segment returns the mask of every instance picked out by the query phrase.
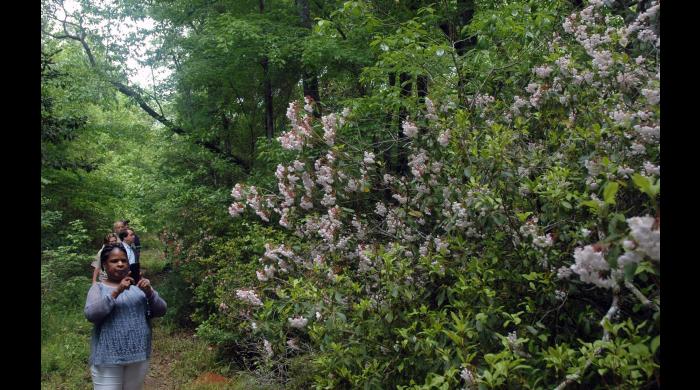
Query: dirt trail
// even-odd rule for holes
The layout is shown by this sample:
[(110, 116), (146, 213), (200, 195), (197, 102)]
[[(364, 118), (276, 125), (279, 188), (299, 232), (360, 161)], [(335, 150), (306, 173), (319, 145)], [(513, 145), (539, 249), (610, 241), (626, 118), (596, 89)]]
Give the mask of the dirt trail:
[[(174, 380), (173, 381), (175, 365), (179, 358), (179, 353), (172, 354), (173, 351), (166, 351), (161, 348), (158, 341), (165, 337), (180, 337), (180, 335), (169, 335), (162, 327), (157, 324), (158, 320), (154, 320), (153, 333), (153, 341), (148, 373), (144, 382), (143, 390), (166, 390), (177, 389), (178, 387)], [(167, 276), (163, 273), (159, 273), (148, 276), (152, 283), (156, 289), (160, 282)]]
[(177, 385), (173, 380), (173, 372), (175, 363), (177, 360), (177, 356), (164, 356), (163, 352), (155, 348), (152, 352), (148, 373), (144, 382), (143, 390), (167, 390), (176, 389)]

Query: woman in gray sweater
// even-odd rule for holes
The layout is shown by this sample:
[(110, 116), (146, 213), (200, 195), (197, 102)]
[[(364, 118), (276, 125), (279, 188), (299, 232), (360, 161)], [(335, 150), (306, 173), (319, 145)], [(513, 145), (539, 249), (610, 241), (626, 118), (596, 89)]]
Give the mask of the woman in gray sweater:
[(106, 280), (93, 284), (88, 293), (84, 311), (87, 319), (95, 324), (92, 335), (90, 361), (94, 389), (107, 390), (122, 390), (141, 389), (146, 375), (151, 349), (151, 331), (146, 312), (150, 310), (150, 317), (164, 316), (168, 305), (151, 286), (148, 279), (143, 278), (133, 287), (134, 279), (129, 275), (130, 271), (126, 251), (122, 243), (104, 246), (101, 255), (101, 265), (107, 275)]

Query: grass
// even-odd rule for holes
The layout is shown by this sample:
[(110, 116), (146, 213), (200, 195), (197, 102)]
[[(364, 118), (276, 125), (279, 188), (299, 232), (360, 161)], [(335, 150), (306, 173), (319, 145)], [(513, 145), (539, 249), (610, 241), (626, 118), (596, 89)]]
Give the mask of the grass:
[(90, 285), (90, 279), (85, 277), (85, 295), (75, 297), (75, 302), (42, 302), (41, 345), (41, 389), (74, 389), (79, 390), (92, 388), (88, 364), (89, 350), (89, 341), (91, 336), (92, 324), (85, 319), (83, 312), (83, 303)]

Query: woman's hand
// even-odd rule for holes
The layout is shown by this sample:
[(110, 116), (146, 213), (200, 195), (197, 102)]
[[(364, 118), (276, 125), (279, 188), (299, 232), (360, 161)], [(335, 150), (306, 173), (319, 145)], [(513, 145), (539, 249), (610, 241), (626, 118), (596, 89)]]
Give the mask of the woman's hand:
[(112, 294), (113, 298), (117, 298), (123, 291), (129, 288), (131, 284), (133, 284), (134, 281), (132, 277), (128, 276), (125, 276), (121, 281), (114, 292)]
[(152, 288), (149, 280), (144, 278), (141, 278), (137, 285), (145, 294), (147, 298), (151, 298), (153, 294), (153, 290)]

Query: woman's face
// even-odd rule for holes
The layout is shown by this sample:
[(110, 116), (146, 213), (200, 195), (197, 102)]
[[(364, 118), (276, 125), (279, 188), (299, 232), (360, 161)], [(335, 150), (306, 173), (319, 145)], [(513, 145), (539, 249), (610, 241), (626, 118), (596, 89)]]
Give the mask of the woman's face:
[(117, 238), (113, 236), (110, 236), (109, 239), (109, 244), (112, 245), (116, 244), (117, 242)]
[(116, 248), (114, 248), (109, 254), (105, 263), (105, 271), (109, 279), (116, 282), (120, 282), (123, 278), (127, 276), (129, 271), (129, 265), (127, 255), (122, 251)]

